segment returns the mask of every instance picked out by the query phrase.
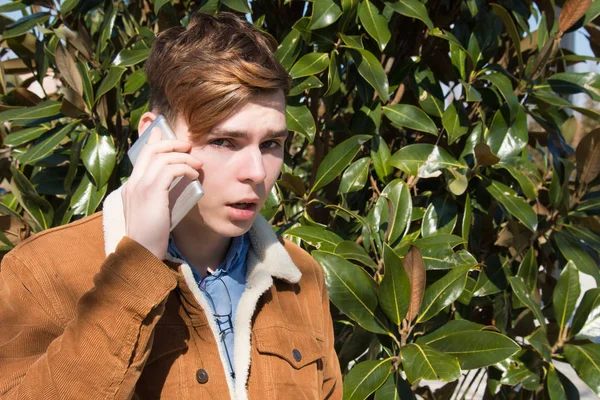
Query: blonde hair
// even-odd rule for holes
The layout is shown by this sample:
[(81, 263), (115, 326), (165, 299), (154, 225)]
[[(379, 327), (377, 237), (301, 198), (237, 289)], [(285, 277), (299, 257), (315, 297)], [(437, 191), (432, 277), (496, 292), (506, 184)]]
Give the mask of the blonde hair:
[(290, 76), (273, 54), (277, 44), (273, 38), (262, 33), (250, 23), (241, 20), (233, 13), (220, 13), (214, 16), (200, 13), (192, 15), (188, 28), (174, 27), (163, 31), (155, 41), (145, 66), (145, 70), (150, 87), (149, 108), (164, 115), (170, 121), (175, 121), (179, 115), (183, 116), (193, 135), (202, 135), (234, 112), (240, 106), (259, 94), (282, 90), (286, 95), (289, 90)]

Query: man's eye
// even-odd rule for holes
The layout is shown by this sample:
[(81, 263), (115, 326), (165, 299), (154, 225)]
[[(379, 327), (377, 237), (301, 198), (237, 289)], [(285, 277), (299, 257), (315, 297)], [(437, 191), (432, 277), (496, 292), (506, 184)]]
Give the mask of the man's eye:
[(218, 147), (226, 147), (231, 145), (230, 141), (226, 139), (215, 139), (211, 141), (210, 140), (209, 144)]
[(275, 149), (276, 148), (281, 147), (281, 143), (275, 140), (268, 140), (270, 141), (263, 142), (262, 145), (263, 148), (271, 149)]

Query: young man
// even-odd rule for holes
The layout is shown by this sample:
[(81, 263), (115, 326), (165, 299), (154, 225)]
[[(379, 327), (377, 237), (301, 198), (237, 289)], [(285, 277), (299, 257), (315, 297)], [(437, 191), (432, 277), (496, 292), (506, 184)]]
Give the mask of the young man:
[[(140, 155), (128, 183), (107, 197), (103, 213), (36, 235), (5, 256), (0, 273), (0, 399), (228, 399), (298, 399), (341, 398), (342, 386), (339, 366), (333, 346), (332, 324), (322, 269), (304, 250), (275, 236), (272, 229), (259, 213), (280, 171), (287, 132), (285, 121), (285, 97), (290, 77), (272, 55), (273, 43), (249, 24), (230, 14), (193, 16), (187, 29), (171, 28), (156, 39), (146, 69), (151, 89), (150, 110), (141, 119), (138, 128), (142, 133), (159, 114), (165, 115), (178, 139), (161, 141), (155, 133)], [(179, 176), (200, 180), (205, 195), (173, 231), (169, 232), (169, 185)]]

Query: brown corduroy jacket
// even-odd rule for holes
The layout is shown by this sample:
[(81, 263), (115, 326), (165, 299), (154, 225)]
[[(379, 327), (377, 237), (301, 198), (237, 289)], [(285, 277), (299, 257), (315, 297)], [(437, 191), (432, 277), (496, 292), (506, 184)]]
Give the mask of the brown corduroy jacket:
[(210, 308), (194, 282), (190, 267), (178, 260), (162, 262), (136, 242), (124, 236), (124, 223), (119, 191), (114, 191), (106, 201), (104, 211), (69, 225), (38, 234), (18, 246), (4, 257), (0, 272), (0, 399), (239, 399), (337, 399), (342, 397), (342, 384), (339, 364), (333, 346), (333, 332), (327, 293), (321, 268), (309, 255), (293, 243), (277, 238), (266, 220), (259, 216), (250, 231), (251, 248), (248, 254), (247, 288), (241, 298), (235, 318), (234, 368), (236, 375), (235, 383), (225, 372), (222, 349)]

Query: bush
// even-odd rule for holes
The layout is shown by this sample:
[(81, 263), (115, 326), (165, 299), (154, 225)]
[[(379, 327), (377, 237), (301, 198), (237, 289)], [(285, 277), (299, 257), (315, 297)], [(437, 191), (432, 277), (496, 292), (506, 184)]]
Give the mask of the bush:
[[(577, 388), (553, 366), (556, 360), (569, 362), (592, 391), (600, 396), (600, 344), (592, 343), (600, 329), (600, 289), (582, 290), (585, 279), (597, 287), (600, 244), (600, 128), (575, 134), (576, 121), (568, 111), (573, 109), (597, 122), (599, 111), (574, 106), (567, 96), (583, 92), (593, 101), (600, 99), (600, 75), (568, 72), (568, 65), (595, 58), (574, 54), (561, 46), (562, 34), (584, 26), (593, 51), (600, 56), (599, 1), (567, 0), (558, 15), (553, 0), (518, 1), (364, 0), (265, 1), (227, 0), (84, 1), (22, 0), (2, 5), (2, 100), (0, 117), (4, 149), (0, 172), (10, 183), (0, 205), (5, 225), (1, 238), (4, 252), (31, 234), (96, 212), (107, 194), (123, 183), (131, 169), (125, 152), (137, 136), (136, 124), (147, 107), (147, 86), (142, 66), (157, 32), (187, 21), (191, 10), (228, 10), (247, 14), (252, 22), (279, 41), (277, 56), (294, 79), (286, 114), (291, 136), (282, 175), (263, 212), (280, 233), (304, 245), (323, 266), (333, 307), (338, 354), (345, 377), (345, 397), (352, 399), (376, 398), (451, 398), (481, 386), (489, 398), (577, 399)], [(423, 380), (449, 382), (434, 394)], [(532, 32), (527, 22), (532, 16), (540, 25)], [(12, 20), (9, 11), (22, 12), (23, 18)], [(58, 91), (49, 90), (48, 82), (58, 82)]]

